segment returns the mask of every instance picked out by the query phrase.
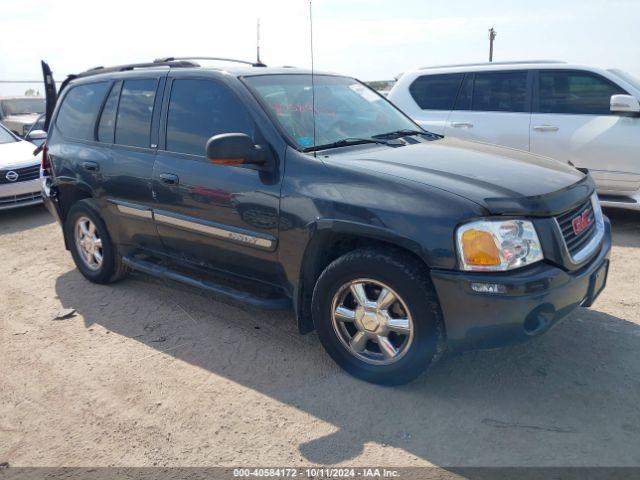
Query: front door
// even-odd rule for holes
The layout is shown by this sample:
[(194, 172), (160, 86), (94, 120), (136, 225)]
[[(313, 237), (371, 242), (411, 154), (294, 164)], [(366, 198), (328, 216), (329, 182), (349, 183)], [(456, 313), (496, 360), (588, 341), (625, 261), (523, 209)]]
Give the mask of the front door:
[(620, 116), (610, 112), (610, 97), (616, 94), (628, 94), (623, 89), (611, 81), (595, 73), (575, 70), (540, 70), (536, 84), (536, 93), (531, 124), (531, 151), (582, 167), (588, 168), (596, 183), (600, 193), (625, 195), (640, 189), (640, 162), (637, 155), (640, 150), (640, 118)]
[(483, 72), (467, 74), (459, 93), (455, 106), (448, 119), (444, 135), (470, 140), (505, 146), (522, 150), (529, 150), (530, 94), (530, 73), (526, 70)]
[(167, 84), (163, 109), (163, 126), (160, 132), (160, 145), (153, 171), (153, 186), (155, 199), (154, 216), (158, 232), (168, 254), (175, 258), (195, 264), (277, 284), (277, 249), (280, 190), (280, 171), (266, 172), (244, 167), (217, 165), (210, 163), (205, 156), (206, 141), (212, 136), (223, 133), (246, 133), (257, 143), (263, 143), (253, 119), (238, 96), (223, 81), (212, 78), (190, 78), (177, 72), (172, 75)]

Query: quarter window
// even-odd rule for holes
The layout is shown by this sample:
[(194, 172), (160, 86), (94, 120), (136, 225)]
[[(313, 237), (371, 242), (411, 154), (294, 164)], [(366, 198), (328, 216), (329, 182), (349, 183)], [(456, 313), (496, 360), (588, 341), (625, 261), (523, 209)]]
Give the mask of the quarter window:
[(463, 72), (454, 74), (432, 75), (427, 75), (419, 77), (410, 85), (409, 90), (410, 94), (421, 109), (426, 110), (452, 110), (461, 83), (464, 76)]
[(204, 156), (207, 141), (212, 136), (224, 133), (243, 133), (253, 136), (253, 122), (242, 104), (228, 88), (216, 81), (200, 79), (177, 79), (173, 81), (167, 119), (166, 147), (168, 151)]
[(526, 108), (527, 90), (527, 80), (528, 72), (525, 70), (522, 71), (502, 72), (480, 72), (475, 74), (475, 78), (473, 91), (472, 110), (477, 111), (512, 112), (525, 112)]
[(96, 119), (106, 93), (109, 86), (109, 82), (100, 82), (73, 87), (66, 95), (58, 113), (56, 121), (56, 125), (63, 135), (71, 138), (85, 140), (94, 140), (94, 131)]
[(588, 72), (540, 70), (539, 75), (539, 113), (581, 114), (606, 115), (610, 114), (610, 99), (612, 95), (628, 93), (620, 87), (599, 75)]
[(124, 82), (120, 99), (115, 130), (115, 143), (122, 145), (141, 147), (148, 148), (150, 143), (150, 135), (151, 123), (157, 83), (157, 79), (139, 79), (135, 80), (128, 80)]

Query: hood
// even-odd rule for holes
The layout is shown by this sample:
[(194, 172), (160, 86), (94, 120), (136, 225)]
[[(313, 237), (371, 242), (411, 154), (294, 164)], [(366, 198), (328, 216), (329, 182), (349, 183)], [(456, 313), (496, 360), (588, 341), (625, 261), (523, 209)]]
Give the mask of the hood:
[(466, 198), (480, 205), (493, 214), (548, 215), (559, 213), (586, 199), (594, 190), (593, 182), (589, 176), (566, 164), (544, 157), (513, 149), (449, 138), (439, 140), (422, 142), (401, 147), (375, 146), (366, 145), (361, 147), (327, 151), (323, 158), (326, 162), (348, 168), (371, 171), (416, 182), (453, 193)]
[(32, 165), (40, 162), (39, 156), (34, 156), (33, 153), (35, 146), (29, 142), (23, 141), (17, 141), (19, 142), (3, 143), (0, 144), (0, 169), (15, 168), (19, 168)]

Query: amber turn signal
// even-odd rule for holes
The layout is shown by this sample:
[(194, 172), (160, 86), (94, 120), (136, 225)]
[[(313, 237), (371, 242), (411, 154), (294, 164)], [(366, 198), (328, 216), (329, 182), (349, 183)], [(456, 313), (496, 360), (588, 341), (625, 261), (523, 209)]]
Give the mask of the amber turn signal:
[(462, 243), (464, 259), (467, 265), (484, 266), (493, 266), (500, 265), (501, 261), (499, 251), (492, 234), (488, 232), (474, 229), (471, 229), (464, 232), (461, 239)]
[(208, 158), (208, 161), (214, 164), (221, 165), (231, 166), (235, 166), (240, 165), (244, 163), (244, 159), (240, 158), (235, 159), (221, 158)]

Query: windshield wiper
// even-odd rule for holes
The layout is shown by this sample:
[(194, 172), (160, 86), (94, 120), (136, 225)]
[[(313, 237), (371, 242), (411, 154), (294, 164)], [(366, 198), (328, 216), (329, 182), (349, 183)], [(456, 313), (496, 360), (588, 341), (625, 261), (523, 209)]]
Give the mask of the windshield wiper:
[(302, 150), (304, 152), (308, 152), (321, 150), (339, 147), (352, 145), (365, 144), (369, 143), (376, 144), (389, 145), (390, 142), (383, 140), (375, 138), (363, 138), (349, 137), (333, 142), (321, 145), (307, 147)]
[(422, 130), (402, 129), (400, 130), (373, 135), (373, 138), (398, 138), (406, 136), (422, 135), (426, 135), (433, 136), (432, 132), (429, 132)]

